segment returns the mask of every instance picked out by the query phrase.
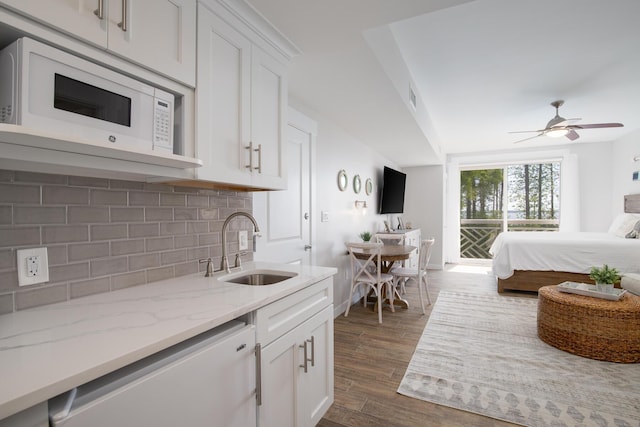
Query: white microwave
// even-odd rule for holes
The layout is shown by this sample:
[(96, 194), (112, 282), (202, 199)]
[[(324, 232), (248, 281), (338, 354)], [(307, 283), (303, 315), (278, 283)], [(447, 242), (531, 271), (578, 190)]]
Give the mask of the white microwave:
[(173, 153), (174, 96), (166, 92), (96, 64), (31, 39), (23, 37), (0, 51), (0, 123), (15, 124), (61, 135), (66, 135), (114, 146), (132, 147)]

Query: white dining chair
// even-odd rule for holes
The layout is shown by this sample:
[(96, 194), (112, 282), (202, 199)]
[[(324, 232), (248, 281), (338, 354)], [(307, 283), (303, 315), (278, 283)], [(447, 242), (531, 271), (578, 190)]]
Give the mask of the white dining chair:
[(405, 242), (405, 233), (377, 233), (375, 236), (377, 242), (385, 244), (394, 244), (403, 245)]
[(430, 258), (432, 249), (435, 239), (431, 238), (429, 239), (423, 239), (421, 242), (420, 248), (418, 268), (416, 269), (401, 267), (392, 268), (390, 272), (393, 276), (393, 282), (395, 290), (400, 285), (400, 293), (405, 294), (405, 285), (407, 281), (412, 280), (417, 282), (423, 314), (426, 314), (425, 306), (423, 296), (423, 287), (426, 294), (429, 306), (431, 303), (428, 287), (427, 266)]
[[(363, 298), (365, 307), (367, 302), (367, 294), (370, 289), (375, 294), (377, 301), (378, 321), (382, 324), (382, 303), (383, 287), (387, 287), (386, 291), (390, 296), (393, 292), (393, 277), (390, 273), (381, 273), (381, 251), (382, 243), (350, 243), (345, 243), (349, 251), (352, 275), (349, 297), (344, 317), (348, 316), (355, 289), (363, 287)], [(362, 259), (357, 257), (355, 253), (359, 253)], [(391, 306), (392, 311), (395, 311), (393, 305)]]

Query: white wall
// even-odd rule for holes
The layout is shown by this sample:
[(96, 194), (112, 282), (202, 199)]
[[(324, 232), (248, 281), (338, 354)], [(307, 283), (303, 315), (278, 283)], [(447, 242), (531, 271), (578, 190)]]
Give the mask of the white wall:
[[(374, 232), (382, 230), (384, 221), (388, 216), (375, 214), (378, 210), (380, 185), (384, 166), (397, 167), (394, 163), (383, 157), (316, 112), (290, 99), (291, 106), (319, 123), (316, 144), (316, 189), (315, 206), (312, 214), (314, 218), (316, 234), (313, 249), (315, 257), (315, 265), (337, 267), (339, 272), (334, 276), (334, 311), (336, 315), (345, 311), (349, 290), (350, 267), (345, 245), (346, 241), (359, 241), (359, 234), (364, 231)], [(337, 184), (337, 175), (342, 168), (346, 171), (350, 183), (345, 191), (340, 191)], [(366, 216), (355, 210), (355, 200), (366, 200), (368, 207)], [(359, 194), (355, 194), (353, 188), (353, 177), (357, 174), (361, 175), (362, 189)], [(374, 184), (373, 193), (367, 197), (364, 187), (367, 178), (371, 178)], [(329, 213), (329, 222), (320, 222), (322, 211)]]
[(412, 222), (413, 228), (420, 228), (422, 238), (434, 237), (435, 241), (428, 268), (437, 269), (442, 269), (444, 265), (444, 249), (443, 232), (445, 197), (444, 166), (431, 166), (415, 167), (402, 169), (407, 175), (404, 220)]
[(591, 232), (606, 232), (613, 218), (611, 209), (605, 201), (609, 200), (607, 195), (611, 192), (614, 182), (612, 170), (612, 142), (601, 143), (581, 144), (571, 145), (571, 153), (576, 154), (578, 159), (580, 213), (580, 231)]
[(633, 172), (640, 171), (640, 161), (633, 162), (633, 158), (640, 155), (640, 131), (637, 131), (617, 141), (613, 144), (612, 157), (613, 172), (612, 176), (613, 182), (613, 187), (611, 193), (611, 201), (612, 217), (623, 212), (623, 196), (626, 194), (640, 194), (640, 181), (632, 181), (632, 176)]

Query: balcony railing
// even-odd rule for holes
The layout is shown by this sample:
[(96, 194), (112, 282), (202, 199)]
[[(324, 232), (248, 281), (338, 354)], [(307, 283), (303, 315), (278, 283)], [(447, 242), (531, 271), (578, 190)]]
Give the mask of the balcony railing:
[[(488, 259), (492, 258), (489, 250), (498, 234), (503, 230), (503, 219), (461, 219), (460, 234), (460, 258)], [(507, 231), (530, 231), (534, 232), (545, 231), (558, 231), (559, 225), (559, 220), (512, 219), (507, 220)]]

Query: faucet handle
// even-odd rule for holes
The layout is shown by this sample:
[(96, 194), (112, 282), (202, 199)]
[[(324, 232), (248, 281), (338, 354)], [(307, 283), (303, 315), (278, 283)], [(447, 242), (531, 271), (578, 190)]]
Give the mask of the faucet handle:
[(209, 277), (213, 275), (212, 259), (211, 258), (207, 258), (205, 259), (201, 259), (200, 258), (199, 263), (203, 263), (205, 262), (207, 263), (205, 277)]
[(248, 252), (244, 251), (236, 254), (235, 262), (235, 266), (236, 268), (241, 267), (241, 256), (243, 256), (247, 254), (247, 253)]

